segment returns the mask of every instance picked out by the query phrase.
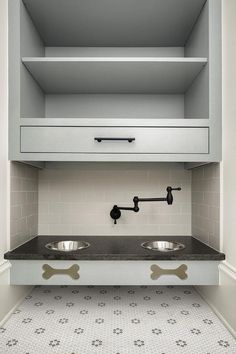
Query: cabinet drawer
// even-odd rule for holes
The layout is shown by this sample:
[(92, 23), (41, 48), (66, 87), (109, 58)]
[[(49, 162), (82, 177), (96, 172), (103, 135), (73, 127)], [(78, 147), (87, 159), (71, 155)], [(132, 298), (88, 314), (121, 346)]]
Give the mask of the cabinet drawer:
[(47, 284), (52, 285), (150, 285), (217, 285), (219, 281), (218, 261), (77, 261), (19, 260), (11, 260), (11, 284), (20, 285), (43, 285)]
[(103, 154), (183, 154), (208, 154), (208, 128), (188, 127), (154, 127), (150, 128), (142, 127), (41, 127), (36, 127), (21, 127), (21, 152), (28, 153), (66, 153)]

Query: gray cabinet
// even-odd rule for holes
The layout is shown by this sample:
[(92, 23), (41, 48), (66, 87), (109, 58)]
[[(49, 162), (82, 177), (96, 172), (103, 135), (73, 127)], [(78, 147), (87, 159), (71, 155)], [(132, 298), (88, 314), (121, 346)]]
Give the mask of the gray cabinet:
[[(9, 5), (9, 66), (10, 70), (9, 99), (9, 113), (10, 159), (22, 161), (151, 161), (212, 162), (221, 160), (221, 0), (215, 0), (148, 0), (144, 1), (128, 0), (88, 0), (84, 2), (79, 0), (10, 0)], [(97, 137), (106, 139), (101, 141), (93, 139)], [(134, 138), (131, 142), (124, 138)]]
[[(153, 286), (158, 285), (218, 285), (219, 283), (219, 261), (156, 261), (158, 262), (140, 260), (132, 261), (92, 261), (75, 261), (59, 260), (61, 261), (50, 260), (26, 260), (11, 260), (11, 284), (14, 285), (99, 285), (149, 285)], [(153, 267), (159, 267), (163, 269), (164, 274), (157, 276), (152, 276), (153, 272)], [(183, 276), (176, 275), (176, 269), (184, 266), (184, 271)], [(72, 267), (76, 267), (75, 276), (70, 271)], [(49, 269), (54, 269), (54, 272), (47, 274)], [(165, 274), (165, 270), (167, 270), (168, 274)], [(138, 276), (134, 277), (134, 274), (138, 274)]]

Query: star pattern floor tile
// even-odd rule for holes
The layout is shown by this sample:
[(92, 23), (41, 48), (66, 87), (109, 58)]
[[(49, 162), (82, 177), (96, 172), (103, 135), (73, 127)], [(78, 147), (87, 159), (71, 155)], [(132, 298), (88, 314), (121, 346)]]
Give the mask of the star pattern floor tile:
[(0, 330), (0, 354), (137, 354), (236, 354), (236, 344), (235, 340), (208, 306), (192, 287), (149, 287), (145, 286), (137, 287), (82, 287), (62, 286), (54, 287), (36, 286)]

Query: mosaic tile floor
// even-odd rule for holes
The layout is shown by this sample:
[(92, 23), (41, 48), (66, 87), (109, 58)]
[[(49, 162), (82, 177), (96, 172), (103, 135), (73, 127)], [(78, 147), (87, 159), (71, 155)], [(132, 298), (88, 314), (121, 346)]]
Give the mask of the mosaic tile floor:
[(236, 342), (220, 321), (192, 287), (71, 287), (67, 286), (55, 287), (42, 287), (35, 288), (0, 330), (0, 353), (29, 354), (129, 354), (228, 354), (236, 354)]

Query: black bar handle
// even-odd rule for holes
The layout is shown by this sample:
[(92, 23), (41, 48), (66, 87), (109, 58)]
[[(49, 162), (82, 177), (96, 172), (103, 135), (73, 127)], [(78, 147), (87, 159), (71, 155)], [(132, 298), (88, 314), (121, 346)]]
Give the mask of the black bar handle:
[(112, 138), (99, 137), (95, 137), (94, 140), (100, 143), (100, 142), (105, 141), (128, 141), (130, 143), (136, 140), (134, 139), (136, 138), (114, 138), (116, 137)]

